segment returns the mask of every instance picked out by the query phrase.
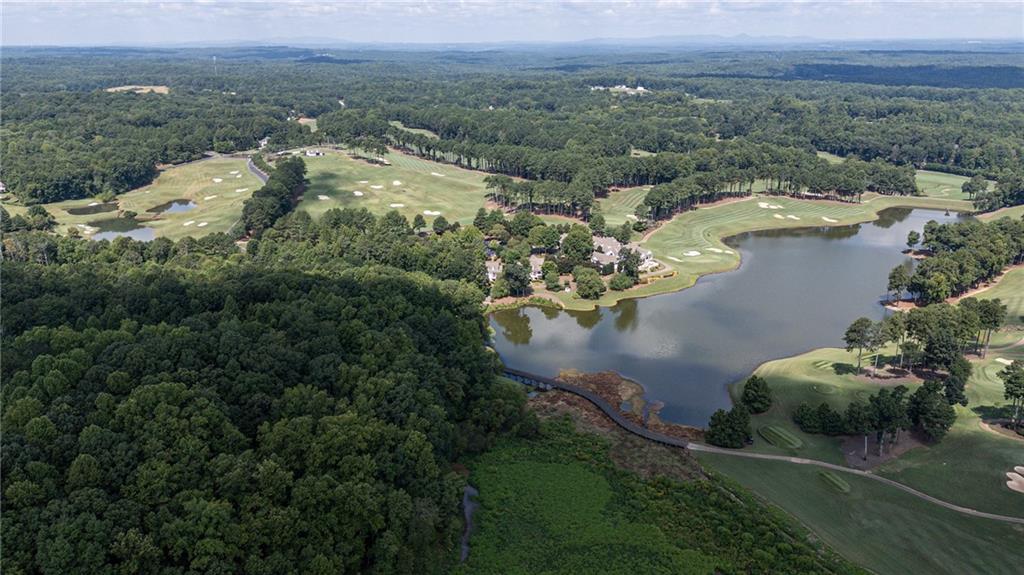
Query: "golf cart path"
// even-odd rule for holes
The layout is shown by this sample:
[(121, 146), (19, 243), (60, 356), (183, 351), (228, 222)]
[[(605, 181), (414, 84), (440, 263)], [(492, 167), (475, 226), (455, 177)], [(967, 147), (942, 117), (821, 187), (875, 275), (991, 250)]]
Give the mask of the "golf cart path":
[(806, 465), (859, 476), (894, 487), (919, 498), (953, 511), (971, 516), (1009, 523), (1024, 525), (1024, 517), (1014, 517), (985, 512), (951, 503), (934, 497), (891, 479), (869, 472), (813, 459), (742, 451), (723, 448), (697, 443), (655, 432), (641, 426), (626, 418), (603, 398), (589, 390), (550, 378), (511, 368), (504, 367), (504, 376), (523, 384), (546, 389), (556, 389), (574, 394), (587, 400), (596, 406), (618, 426), (629, 432), (649, 440), (666, 445), (687, 449), (691, 451), (764, 460), (785, 462), (800, 465)]

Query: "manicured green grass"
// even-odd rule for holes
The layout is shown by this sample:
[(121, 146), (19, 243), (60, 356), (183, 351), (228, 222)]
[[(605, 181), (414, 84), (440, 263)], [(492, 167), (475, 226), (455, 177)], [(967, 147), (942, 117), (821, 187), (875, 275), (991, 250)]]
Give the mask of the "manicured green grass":
[[(120, 209), (134, 211), (145, 226), (153, 228), (157, 236), (176, 240), (188, 236), (197, 237), (216, 232), (227, 232), (240, 218), (243, 202), (263, 184), (246, 169), (246, 159), (239, 158), (219, 157), (169, 168), (162, 172), (153, 184), (128, 192), (117, 197)], [(58, 232), (67, 233), (67, 228), (116, 218), (117, 211), (88, 215), (71, 215), (65, 210), (85, 207), (98, 200), (90, 198), (48, 204), (44, 207), (58, 220)], [(147, 213), (148, 209), (178, 199), (193, 200), (198, 206), (188, 211), (161, 215)], [(188, 226), (182, 225), (190, 221), (194, 222)], [(222, 182), (214, 182), (215, 177)], [(207, 225), (199, 227), (205, 221)]]
[(727, 475), (764, 498), (792, 514), (826, 543), (848, 559), (878, 573), (895, 575), (984, 573), (1012, 575), (1020, 572), (1020, 547), (1024, 532), (1021, 527), (963, 515), (940, 507), (869, 479), (848, 475), (841, 477), (850, 486), (849, 494), (840, 494), (820, 476), (818, 469), (782, 462), (757, 460), (711, 454), (698, 454), (698, 460)]
[(971, 178), (962, 176), (940, 172), (924, 170), (916, 170), (915, 176), (915, 180), (919, 189), (926, 195), (930, 197), (960, 200), (968, 200), (969, 196), (961, 191), (962, 184)]
[(635, 210), (644, 200), (651, 186), (638, 186), (610, 192), (607, 197), (598, 199), (598, 203), (608, 226), (620, 226), (626, 221), (635, 221)]
[(427, 129), (417, 128), (411, 128), (404, 126), (402, 122), (395, 120), (389, 122), (389, 124), (393, 126), (406, 131), (412, 133), (423, 135), (433, 139), (439, 139), (439, 137), (436, 133), (432, 131)]
[(761, 427), (757, 432), (760, 436), (771, 444), (783, 449), (794, 450), (802, 447), (803, 442), (787, 430), (778, 426), (770, 425)]
[(1007, 217), (1020, 220), (1024, 216), (1024, 204), (1005, 208), (991, 212), (980, 214), (976, 217), (985, 221), (989, 221)]
[(839, 156), (828, 152), (820, 151), (815, 152), (819, 158), (825, 159), (828, 163), (833, 164), (839, 164), (845, 161), (845, 158)]
[[(423, 214), (428, 224), (437, 216), (424, 214), (425, 211), (439, 212), (450, 222), (470, 223), (479, 208), (485, 205), (485, 186), (483, 179), (487, 174), (429, 161), (398, 153), (389, 153), (385, 157), (392, 165), (381, 166), (350, 157), (342, 152), (325, 150), (325, 156), (304, 158), (310, 183), (297, 209), (317, 217), (332, 208), (351, 207), (364, 207), (379, 215), (395, 209), (411, 220), (417, 214)], [(390, 204), (403, 204), (394, 208)], [(358, 190), (363, 196), (354, 195)]]
[(830, 471), (819, 471), (819, 477), (830, 487), (840, 494), (850, 494), (851, 488), (848, 482), (834, 472)]

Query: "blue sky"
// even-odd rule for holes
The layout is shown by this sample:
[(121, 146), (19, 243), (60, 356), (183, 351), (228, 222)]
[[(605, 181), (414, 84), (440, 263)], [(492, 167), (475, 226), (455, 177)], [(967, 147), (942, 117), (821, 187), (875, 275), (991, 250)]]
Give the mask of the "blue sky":
[(325, 38), (363, 42), (415, 42), (446, 43), (516, 41), (572, 41), (593, 38), (625, 38), (702, 35), (805, 36), (828, 39), (915, 38), (1024, 38), (1024, 3), (1020, 0), (977, 2), (881, 1), (863, 0), (837, 1), (796, 0), (788, 2), (707, 0), (636, 0), (519, 2), (488, 0), (438, 1), (434, 0), (237, 2), (215, 1), (175, 2), (14, 2), (2, 1), (2, 41), (4, 45), (46, 44), (59, 45), (87, 45), (197, 43)]

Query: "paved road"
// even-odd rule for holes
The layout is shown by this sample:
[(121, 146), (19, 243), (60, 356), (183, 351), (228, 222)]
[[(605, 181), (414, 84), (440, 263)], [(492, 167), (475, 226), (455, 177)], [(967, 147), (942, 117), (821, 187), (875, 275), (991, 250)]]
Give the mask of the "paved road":
[(893, 480), (865, 471), (821, 461), (803, 458), (759, 453), (721, 448), (689, 441), (684, 439), (669, 436), (649, 430), (624, 417), (618, 409), (596, 394), (588, 390), (550, 378), (506, 367), (504, 373), (506, 377), (527, 385), (544, 386), (568, 392), (588, 400), (601, 410), (617, 425), (631, 433), (659, 443), (692, 451), (763, 460), (778, 461), (801, 465), (807, 465), (855, 475), (883, 483), (940, 506), (966, 515), (1004, 522), (1024, 525), (1024, 518), (1000, 515), (976, 510), (944, 501)]
[(255, 165), (251, 157), (249, 157), (247, 162), (247, 166), (250, 172), (263, 182), (265, 185), (269, 178), (269, 176)]

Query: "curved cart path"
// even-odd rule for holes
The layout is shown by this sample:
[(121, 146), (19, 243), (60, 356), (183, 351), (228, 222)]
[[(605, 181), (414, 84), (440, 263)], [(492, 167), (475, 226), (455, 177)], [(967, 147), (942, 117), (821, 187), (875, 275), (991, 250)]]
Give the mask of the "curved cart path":
[(756, 459), (785, 462), (794, 464), (814, 466), (834, 471), (856, 475), (892, 486), (914, 496), (956, 512), (971, 516), (1024, 525), (1024, 518), (1000, 515), (981, 511), (954, 504), (937, 498), (898, 482), (869, 472), (822, 461), (797, 457), (747, 452), (722, 448), (701, 444), (655, 432), (645, 428), (624, 417), (618, 410), (597, 394), (583, 388), (558, 381), (554, 379), (511, 368), (504, 367), (504, 375), (512, 380), (528, 385), (549, 389), (558, 389), (587, 399), (620, 427), (629, 432), (655, 442), (696, 452), (701, 452)]

